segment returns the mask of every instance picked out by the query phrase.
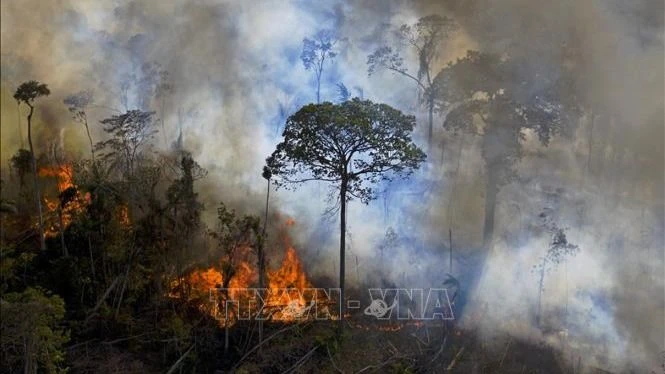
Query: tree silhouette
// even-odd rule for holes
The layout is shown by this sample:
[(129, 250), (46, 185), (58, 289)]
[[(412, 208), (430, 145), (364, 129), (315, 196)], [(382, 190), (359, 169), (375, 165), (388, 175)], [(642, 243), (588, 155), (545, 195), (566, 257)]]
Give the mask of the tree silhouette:
[(409, 45), (419, 57), (417, 74), (410, 73), (404, 63), (404, 59), (400, 52), (389, 46), (383, 46), (376, 49), (367, 59), (368, 72), (370, 76), (380, 69), (385, 69), (401, 75), (415, 82), (420, 90), (422, 101), (428, 111), (428, 152), (431, 151), (433, 132), (433, 114), (435, 107), (435, 93), (433, 89), (433, 81), (434, 77), (433, 64), (438, 55), (441, 42), (457, 29), (456, 23), (450, 18), (437, 15), (431, 15), (420, 18), (414, 25), (403, 24), (398, 31), (399, 42)]
[(365, 204), (376, 197), (373, 185), (382, 180), (390, 180), (394, 176), (406, 177), (419, 167), (426, 156), (412, 141), (411, 134), (415, 125), (415, 117), (407, 115), (387, 105), (356, 99), (337, 104), (327, 103), (306, 105), (288, 119), (284, 132), (284, 138), (267, 160), (267, 165), (274, 176), (276, 186), (296, 186), (303, 182), (316, 180), (330, 182), (339, 190), (340, 216), (340, 285), (342, 302), (340, 319), (344, 318), (344, 306), (346, 210), (347, 201), (355, 197)]
[(19, 104), (22, 103), (28, 106), (29, 112), (27, 116), (28, 126), (28, 136), (34, 181), (35, 198), (38, 210), (40, 238), (40, 249), (45, 251), (46, 247), (44, 233), (43, 213), (42, 210), (41, 195), (37, 171), (36, 160), (34, 152), (34, 148), (32, 138), (32, 119), (35, 106), (34, 102), (38, 97), (47, 96), (51, 93), (46, 84), (40, 83), (33, 80), (21, 84), (17, 89), (13, 97)]
[(88, 120), (86, 111), (88, 107), (93, 101), (93, 97), (91, 91), (81, 91), (79, 92), (68, 96), (63, 101), (72, 115), (74, 120), (84, 125), (89, 142), (90, 143), (91, 155), (93, 162), (95, 161), (94, 147), (88, 124)]
[(306, 38), (303, 39), (303, 49), (300, 57), (306, 70), (314, 70), (317, 87), (316, 90), (316, 102), (320, 104), (320, 90), (322, 74), (326, 60), (333, 60), (337, 54), (335, 47), (339, 40), (332, 30), (320, 30), (312, 39)]
[(542, 304), (542, 295), (544, 291), (544, 286), (545, 274), (550, 271), (555, 269), (558, 265), (565, 261), (569, 257), (575, 256), (580, 250), (578, 245), (569, 243), (564, 229), (554, 225), (551, 230), (552, 234), (552, 238), (546, 254), (541, 257), (541, 261), (533, 267), (533, 271), (539, 273), (539, 281), (538, 285), (539, 289), (536, 319), (536, 324), (540, 327)]
[(469, 51), (466, 56), (449, 65), (438, 73), (434, 80), (433, 89), (438, 105), (446, 114), (443, 127), (448, 130), (468, 132), (482, 137), (482, 157), (486, 165), (485, 218), (483, 232), (483, 243), (486, 248), (491, 244), (494, 231), (494, 219), (497, 195), (501, 188), (518, 177), (513, 166), (522, 158), (522, 143), (525, 138), (525, 131), (530, 130), (536, 135), (541, 144), (547, 146), (554, 134), (572, 135), (571, 126), (574, 122), (568, 117), (576, 112), (573, 98), (563, 98), (559, 94), (569, 82), (564, 72), (555, 78), (545, 77), (530, 77), (529, 82), (539, 82), (532, 84), (524, 84), (522, 79), (518, 79), (524, 72), (520, 63), (497, 55), (473, 51)]
[(104, 131), (109, 134), (112, 138), (96, 143), (95, 149), (106, 152), (101, 155), (103, 159), (111, 161), (113, 166), (120, 169), (127, 177), (131, 177), (136, 169), (138, 160), (143, 156), (142, 152), (157, 131), (154, 129), (153, 116), (154, 112), (147, 112), (139, 110), (130, 110), (123, 114), (110, 117), (101, 121), (104, 126)]

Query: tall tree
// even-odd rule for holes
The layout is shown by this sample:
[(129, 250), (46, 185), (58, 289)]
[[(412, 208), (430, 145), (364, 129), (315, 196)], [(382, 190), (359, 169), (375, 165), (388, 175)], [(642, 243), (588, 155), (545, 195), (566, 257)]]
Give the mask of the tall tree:
[[(270, 189), (272, 174), (270, 169), (265, 165), (262, 172), (262, 176), (267, 182), (267, 188), (265, 210), (265, 215), (260, 239), (257, 248), (258, 269), (259, 273), (258, 279), (259, 283), (259, 287), (261, 294), (259, 309), (262, 310), (264, 297), (263, 290), (266, 286), (265, 244), (267, 239), (267, 229)], [(259, 341), (260, 345), (263, 341), (263, 319), (259, 319), (258, 325)]]
[[(554, 224), (551, 230), (552, 237), (545, 255), (542, 256), (539, 263), (533, 266), (533, 271), (538, 273), (539, 279), (538, 286), (539, 290), (536, 317), (536, 325), (541, 328), (542, 304), (542, 296), (544, 289), (545, 274), (554, 269), (560, 264), (580, 252), (579, 246), (568, 241), (564, 227), (563, 229)], [(566, 299), (566, 308), (568, 301)]]
[(95, 160), (94, 147), (88, 124), (88, 120), (86, 111), (88, 107), (93, 101), (92, 91), (81, 91), (79, 92), (68, 96), (63, 101), (72, 115), (74, 120), (84, 125), (90, 145), (91, 156), (93, 161)]
[(31, 157), (34, 182), (35, 198), (38, 210), (40, 238), (40, 249), (45, 251), (46, 247), (44, 233), (44, 227), (40, 188), (39, 184), (36, 161), (32, 137), (32, 121), (35, 105), (35, 99), (43, 96), (47, 96), (51, 93), (46, 84), (40, 83), (33, 80), (21, 84), (17, 89), (13, 97), (17, 102), (22, 103), (28, 106), (29, 112), (27, 116), (28, 126), (28, 138)]
[[(217, 210), (218, 216), (218, 226), (216, 231), (211, 231), (210, 234), (217, 242), (218, 248), (222, 253), (222, 261), (221, 265), (222, 279), (221, 290), (225, 303), (229, 296), (228, 290), (231, 280), (235, 275), (241, 261), (246, 260), (247, 251), (243, 251), (244, 248), (250, 248), (255, 249), (261, 245), (260, 224), (260, 218), (248, 215), (242, 216), (237, 215), (235, 210), (230, 210), (221, 202)], [(228, 352), (230, 346), (229, 337), (229, 321), (227, 320), (225, 324), (225, 334), (224, 351)], [(233, 318), (228, 315), (225, 318)]]
[(192, 254), (185, 252), (188, 247), (188, 243), (192, 243), (196, 232), (201, 226), (200, 215), (204, 205), (199, 202), (198, 195), (194, 190), (194, 182), (207, 176), (207, 171), (199, 166), (189, 152), (182, 152), (180, 156), (179, 171), (178, 169), (179, 178), (175, 179), (166, 191), (168, 215), (172, 228), (170, 241), (175, 249), (175, 254), (177, 278), (181, 280), (182, 274), (182, 266), (185, 262), (186, 257)]
[(304, 182), (312, 180), (330, 182), (339, 190), (340, 218), (340, 285), (342, 302), (340, 320), (344, 315), (346, 211), (347, 202), (354, 197), (366, 204), (377, 196), (373, 185), (382, 180), (391, 180), (393, 176), (408, 177), (425, 159), (425, 153), (412, 142), (411, 136), (415, 123), (415, 118), (389, 106), (355, 98), (339, 104), (326, 103), (306, 105), (288, 119), (283, 134), (284, 138), (267, 160), (267, 165), (274, 176), (276, 186), (297, 186)]
[(419, 19), (414, 25), (403, 24), (399, 29), (397, 34), (400, 43), (412, 48), (418, 57), (418, 70), (415, 75), (409, 71), (400, 52), (389, 46), (383, 46), (376, 49), (367, 59), (368, 72), (370, 76), (380, 69), (385, 69), (401, 75), (415, 82), (419, 89), (421, 100), (428, 112), (428, 152), (431, 151), (433, 135), (433, 115), (435, 107), (435, 95), (433, 91), (433, 82), (434, 76), (433, 65), (439, 54), (442, 41), (450, 36), (457, 28), (456, 23), (448, 17), (436, 15), (429, 15)]
[(316, 85), (316, 94), (317, 104), (320, 103), (320, 94), (321, 80), (326, 60), (332, 61), (336, 56), (338, 52), (336, 51), (335, 47), (339, 40), (333, 30), (320, 30), (312, 39), (306, 38), (303, 39), (303, 49), (300, 57), (306, 70), (311, 70), (315, 73)]
[(474, 51), (469, 51), (465, 57), (441, 70), (434, 79), (433, 88), (438, 104), (446, 114), (443, 125), (445, 129), (465, 131), (482, 137), (482, 157), (486, 165), (485, 215), (483, 233), (483, 246), (489, 247), (493, 238), (496, 201), (499, 190), (517, 177), (514, 166), (522, 156), (522, 143), (528, 130), (533, 131), (543, 146), (547, 146), (554, 134), (572, 135), (571, 126), (576, 122), (569, 118), (577, 113), (573, 94), (569, 87), (569, 77), (561, 70), (556, 74), (531, 76), (520, 61), (513, 61), (506, 57)]
[(110, 139), (99, 142), (95, 145), (96, 150), (103, 150), (102, 158), (110, 160), (114, 166), (120, 169), (126, 177), (131, 177), (136, 169), (138, 160), (143, 156), (143, 152), (157, 131), (154, 129), (153, 112), (147, 112), (139, 110), (130, 110), (123, 114), (110, 117), (101, 121), (105, 132), (112, 136)]

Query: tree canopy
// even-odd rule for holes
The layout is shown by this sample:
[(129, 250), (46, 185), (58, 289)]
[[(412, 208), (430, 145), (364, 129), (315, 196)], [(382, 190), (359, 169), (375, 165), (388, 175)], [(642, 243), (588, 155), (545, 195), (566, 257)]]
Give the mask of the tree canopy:
[(316, 180), (339, 183), (346, 180), (349, 194), (366, 203), (375, 197), (375, 192), (371, 185), (381, 180), (389, 180), (394, 176), (409, 176), (427, 156), (412, 141), (411, 134), (415, 124), (415, 118), (389, 106), (355, 98), (339, 104), (327, 103), (306, 105), (288, 119), (283, 135), (284, 139), (267, 160), (267, 164), (273, 174), (279, 178), (275, 181), (278, 185), (296, 184), (311, 180)]
[(22, 102), (30, 106), (31, 106), (35, 99), (42, 96), (47, 96), (51, 93), (47, 85), (33, 80), (22, 83), (19, 87), (18, 87), (13, 97), (19, 102)]

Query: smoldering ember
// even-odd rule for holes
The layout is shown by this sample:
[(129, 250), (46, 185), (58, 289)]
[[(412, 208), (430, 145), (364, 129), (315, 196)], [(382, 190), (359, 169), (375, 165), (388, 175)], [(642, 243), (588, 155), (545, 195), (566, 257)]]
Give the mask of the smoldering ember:
[(665, 2), (658, 0), (328, 0), (140, 0), (84, 1), (1, 0), (0, 4), (0, 373), (665, 373)]

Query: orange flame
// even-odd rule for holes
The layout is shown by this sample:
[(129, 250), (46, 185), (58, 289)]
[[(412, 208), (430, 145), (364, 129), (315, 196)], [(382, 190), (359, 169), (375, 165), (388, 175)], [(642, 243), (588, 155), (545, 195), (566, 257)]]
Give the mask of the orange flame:
[[(264, 308), (276, 310), (270, 314), (272, 320), (293, 321), (300, 317), (307, 309), (307, 302), (304, 297), (303, 290), (312, 287), (304, 270), (300, 259), (288, 236), (284, 235), (283, 240), (286, 250), (280, 266), (276, 269), (267, 271), (268, 290)], [(195, 301), (200, 310), (218, 318), (219, 304), (210, 301), (210, 291), (222, 287), (224, 281), (223, 274), (217, 267), (213, 266), (206, 269), (193, 270), (179, 282), (177, 281), (172, 284), (171, 297), (180, 297), (174, 290), (178, 288), (191, 290), (187, 297), (189, 301)], [(255, 286), (258, 279), (258, 272), (253, 262), (241, 261), (234, 267), (235, 271), (228, 285), (229, 289), (245, 289)], [(220, 325), (233, 324), (233, 321), (220, 320)], [(292, 219), (288, 219), (286, 225), (291, 226), (296, 222)], [(232, 294), (228, 297), (235, 299), (241, 296)], [(249, 254), (249, 248), (244, 252)]]
[[(87, 192), (84, 197), (77, 191), (74, 199), (66, 204), (60, 213), (60, 203), (59, 198), (54, 198), (44, 197), (44, 201), (48, 212), (57, 213), (56, 215), (47, 216), (45, 221), (45, 235), (48, 237), (53, 237), (57, 235), (60, 228), (60, 224), (58, 216), (62, 213), (62, 230), (66, 229), (71, 223), (74, 217), (81, 213), (90, 200), (90, 196)], [(56, 178), (58, 192), (61, 193), (72, 187), (76, 187), (73, 181), (73, 166), (66, 164), (64, 165), (42, 167), (38, 172), (39, 176), (46, 177)]]

